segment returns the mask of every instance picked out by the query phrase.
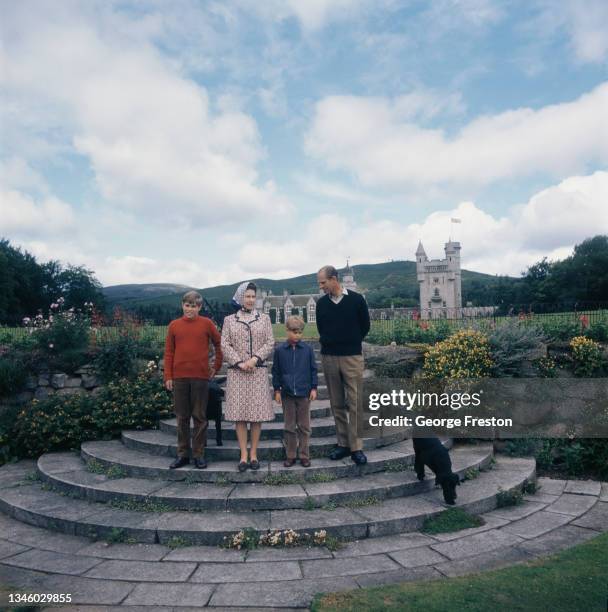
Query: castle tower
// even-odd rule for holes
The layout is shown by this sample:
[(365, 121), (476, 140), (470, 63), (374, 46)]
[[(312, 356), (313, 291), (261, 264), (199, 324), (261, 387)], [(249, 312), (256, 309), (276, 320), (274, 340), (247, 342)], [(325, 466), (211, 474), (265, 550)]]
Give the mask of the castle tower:
[(417, 276), (420, 292), (420, 310), (422, 319), (433, 318), (461, 318), (462, 312), (460, 253), (460, 243), (449, 241), (445, 246), (445, 259), (437, 260), (429, 260), (420, 241), (416, 253), (416, 262)]
[(352, 290), (356, 292), (360, 292), (354, 279), (354, 270), (350, 267), (348, 259), (344, 273), (340, 276), (342, 276), (341, 282), (342, 286), (348, 290)]

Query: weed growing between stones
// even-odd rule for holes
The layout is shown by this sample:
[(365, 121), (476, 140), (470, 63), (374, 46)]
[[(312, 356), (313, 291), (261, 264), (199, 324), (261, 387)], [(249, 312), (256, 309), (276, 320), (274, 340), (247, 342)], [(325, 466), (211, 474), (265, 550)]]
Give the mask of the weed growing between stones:
[(238, 550), (252, 550), (258, 547), (259, 541), (260, 538), (255, 530), (251, 528), (246, 528), (230, 536), (224, 536), (224, 547), (229, 548), (234, 548)]
[(39, 482), (41, 479), (39, 474), (37, 471), (33, 471), (29, 473), (24, 477), (25, 484), (26, 483), (30, 483)]
[(405, 462), (400, 460), (392, 460), (385, 463), (384, 472), (400, 472), (409, 470), (409, 465)]
[(524, 482), (523, 489), (523, 493), (532, 495), (533, 494), (537, 493), (540, 489), (540, 485), (538, 485), (536, 481), (532, 480), (527, 480)]
[(338, 505), (334, 502), (328, 502), (321, 507), (322, 510), (331, 511), (335, 511), (338, 507)]
[(109, 543), (120, 543), (135, 544), (137, 539), (128, 536), (125, 530), (120, 528), (112, 528), (108, 535), (107, 534), (106, 541)]
[(497, 506), (498, 508), (518, 505), (523, 503), (523, 496), (522, 492), (517, 489), (510, 491), (504, 491), (500, 486), (497, 495)]
[(343, 544), (336, 538), (328, 535), (326, 531), (322, 529), (313, 533), (300, 533), (292, 529), (280, 530), (270, 530), (265, 533), (258, 534), (254, 529), (248, 528), (224, 538), (224, 547), (229, 548), (234, 548), (238, 550), (251, 550), (261, 546), (272, 547), (323, 546), (327, 547), (331, 550), (336, 550)]
[(67, 491), (63, 490), (52, 484), (45, 482), (41, 484), (41, 490), (47, 491), (51, 491), (63, 497), (68, 497), (72, 499), (81, 499), (81, 495), (77, 490), (71, 491)]
[(312, 511), (316, 508), (315, 504), (312, 498), (311, 497), (307, 497), (304, 502), (304, 506), (303, 509), (308, 511)]
[(286, 473), (268, 474), (262, 481), (263, 484), (273, 486), (279, 486), (296, 484), (315, 483), (323, 483), (330, 482), (336, 479), (336, 477), (325, 472), (320, 472), (304, 476), (304, 475), (292, 473)]
[(267, 474), (262, 481), (263, 484), (271, 486), (278, 486), (296, 484), (300, 484), (302, 481), (301, 477), (295, 474), (290, 474), (279, 473), (275, 474)]
[(351, 508), (357, 508), (376, 505), (380, 503), (380, 500), (373, 495), (365, 498), (358, 498), (348, 502), (344, 504), (344, 507)]
[(470, 468), (465, 471), (464, 476), (464, 480), (473, 480), (479, 477), (481, 471), (477, 468)]
[(172, 549), (182, 548), (191, 545), (184, 537), (178, 536), (173, 536), (166, 542), (166, 546)]
[(336, 476), (326, 472), (318, 472), (306, 477), (305, 482), (316, 483), (324, 483), (331, 482), (336, 480)]
[(127, 477), (127, 471), (121, 466), (116, 464), (109, 467), (105, 472), (106, 476), (110, 479), (118, 479)]
[(197, 478), (193, 472), (188, 472), (182, 482), (186, 485), (190, 486), (193, 485), (200, 484), (201, 481), (197, 479)]
[(481, 526), (486, 523), (481, 517), (469, 514), (460, 508), (450, 508), (442, 512), (425, 520), (421, 529), (422, 533), (432, 534), (452, 532)]
[(215, 485), (224, 487), (232, 485), (231, 484), (231, 483), (227, 477), (223, 475), (219, 475), (214, 482)]
[(161, 501), (154, 500), (147, 497), (144, 501), (134, 500), (113, 500), (109, 502), (109, 505), (114, 508), (118, 509), (141, 512), (154, 513), (158, 513), (169, 512), (173, 510), (171, 506)]
[(91, 459), (86, 462), (86, 470), (92, 473), (99, 474), (106, 474), (106, 467), (102, 463), (95, 459)]

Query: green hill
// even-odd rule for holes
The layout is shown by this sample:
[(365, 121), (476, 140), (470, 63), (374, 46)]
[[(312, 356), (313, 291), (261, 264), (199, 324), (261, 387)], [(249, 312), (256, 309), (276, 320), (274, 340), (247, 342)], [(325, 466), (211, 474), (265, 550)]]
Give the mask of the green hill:
[(104, 287), (103, 290), (104, 297), (110, 302), (116, 303), (123, 300), (144, 299), (155, 298), (175, 294), (182, 294), (194, 288), (184, 285), (165, 283), (154, 283), (152, 284), (127, 284)]
[[(353, 266), (354, 276), (360, 290), (365, 292), (370, 307), (388, 307), (392, 303), (397, 307), (418, 305), (419, 291), (416, 276), (416, 264), (412, 261), (392, 261), (378, 264), (365, 264)], [(145, 285), (121, 285), (105, 288), (103, 293), (111, 307), (118, 306), (137, 313), (144, 318), (151, 318), (158, 320), (177, 315), (180, 309), (179, 295), (191, 288), (186, 286), (158, 283)], [(462, 270), (463, 303), (471, 302), (475, 305), (491, 305), (501, 301), (509, 301), (508, 295), (521, 280), (509, 277), (500, 277), (466, 270)], [(286, 291), (292, 294), (318, 293), (316, 272), (287, 279), (274, 280), (262, 278), (251, 279), (261, 289), (279, 295)], [(234, 284), (198, 289), (206, 300), (212, 303), (223, 304), (230, 301), (240, 282)]]

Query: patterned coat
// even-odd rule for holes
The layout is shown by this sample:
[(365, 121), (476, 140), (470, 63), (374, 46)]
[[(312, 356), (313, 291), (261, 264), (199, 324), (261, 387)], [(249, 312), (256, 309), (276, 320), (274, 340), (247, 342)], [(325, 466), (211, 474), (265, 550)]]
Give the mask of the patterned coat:
[(255, 368), (253, 372), (241, 371), (236, 364), (257, 355), (263, 363), (272, 353), (274, 348), (274, 341), (271, 322), (269, 316), (253, 310), (250, 314), (240, 310), (235, 314), (225, 318), (222, 330), (221, 346), (225, 362), (228, 366), (224, 418), (229, 421), (241, 421), (252, 422), (271, 421), (275, 419), (267, 367), (263, 364)]

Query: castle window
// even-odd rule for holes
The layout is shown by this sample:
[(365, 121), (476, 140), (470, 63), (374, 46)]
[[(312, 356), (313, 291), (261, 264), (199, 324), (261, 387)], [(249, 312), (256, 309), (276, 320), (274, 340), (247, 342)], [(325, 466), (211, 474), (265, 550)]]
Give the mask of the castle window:
[(436, 284), (439, 283), (439, 278), (435, 278), (437, 277), (433, 278), (433, 282)]
[(439, 295), (439, 290), (440, 289), (436, 288), (434, 290), (434, 294), (437, 298)]

